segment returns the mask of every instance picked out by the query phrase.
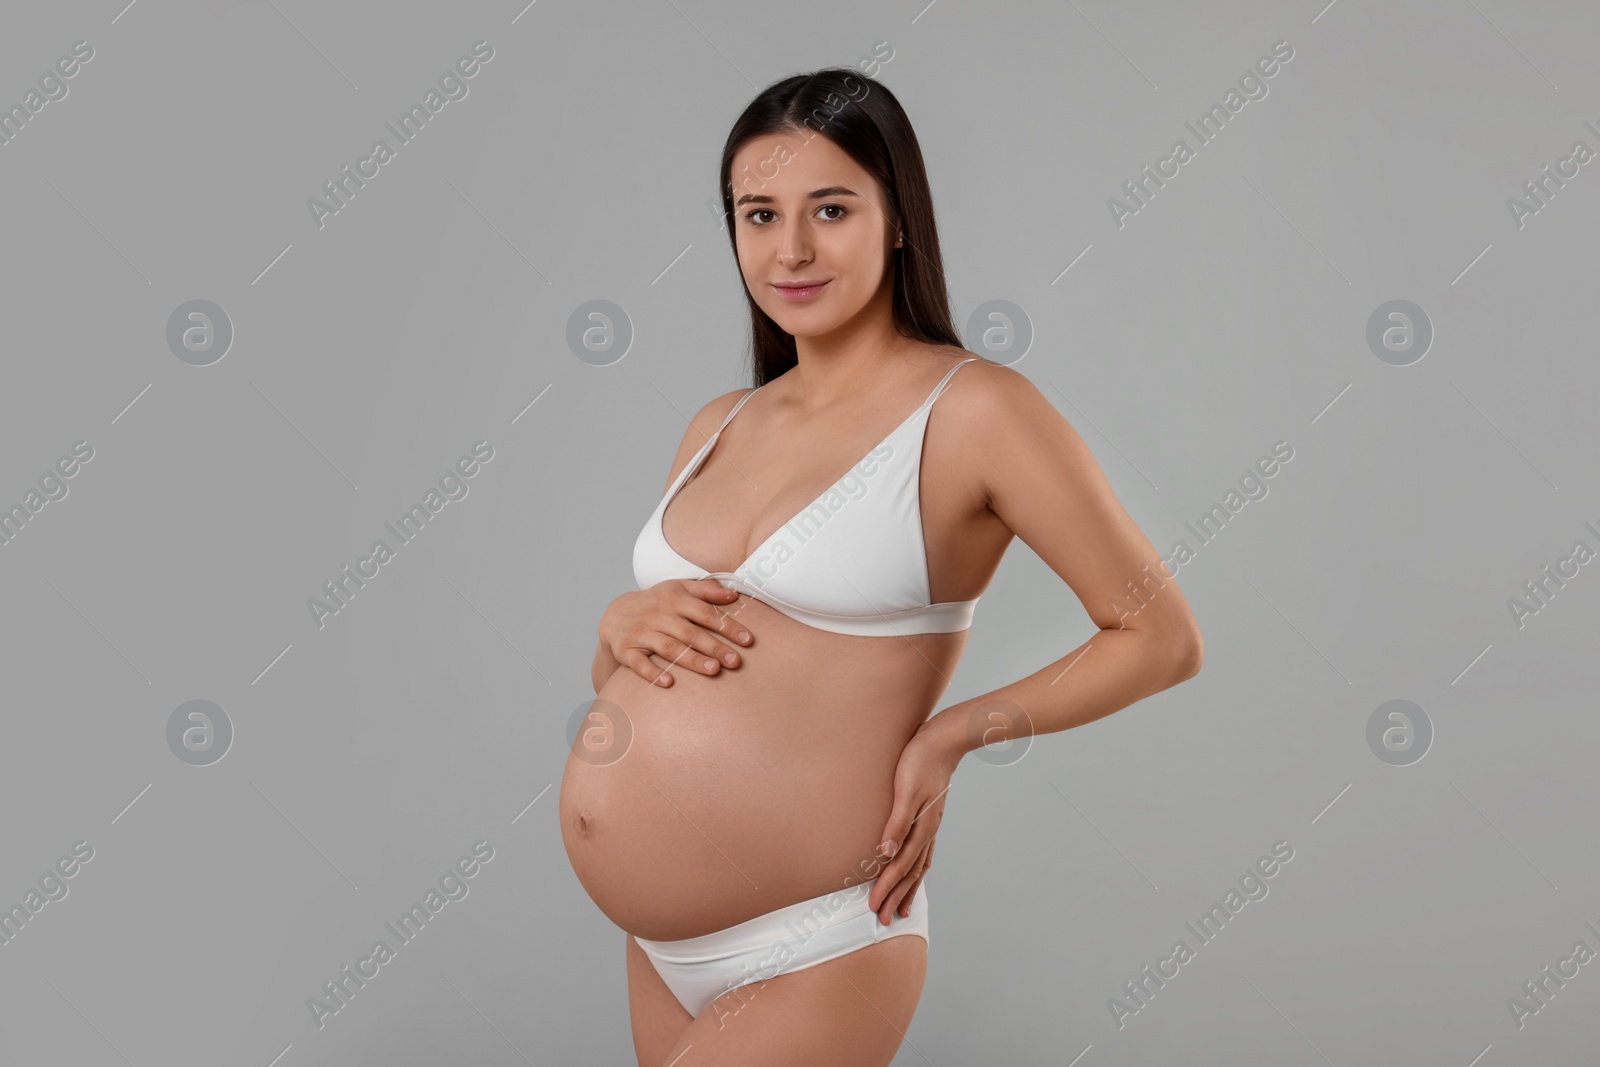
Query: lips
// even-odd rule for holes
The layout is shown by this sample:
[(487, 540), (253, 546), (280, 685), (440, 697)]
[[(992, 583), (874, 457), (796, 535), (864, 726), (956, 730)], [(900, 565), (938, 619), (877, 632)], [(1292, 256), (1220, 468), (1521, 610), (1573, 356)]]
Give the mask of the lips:
[(787, 299), (794, 300), (802, 300), (811, 298), (821, 292), (829, 282), (828, 280), (818, 280), (802, 279), (797, 282), (774, 283), (773, 287), (777, 293)]

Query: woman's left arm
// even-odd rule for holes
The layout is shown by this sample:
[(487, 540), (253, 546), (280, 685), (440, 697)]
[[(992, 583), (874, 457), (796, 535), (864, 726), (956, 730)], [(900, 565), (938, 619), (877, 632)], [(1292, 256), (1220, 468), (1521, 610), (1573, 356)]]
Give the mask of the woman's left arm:
[(1005, 367), (993, 367), (957, 404), (963, 431), (986, 443), (973, 451), (989, 509), (1072, 589), (1099, 630), (1090, 639), (1024, 679), (953, 705), (926, 720), (904, 750), (896, 773), (894, 806), (885, 829), (885, 845), (896, 844), (873, 892), (873, 908), (885, 923), (909, 899), (928, 864), (951, 775), (964, 754), (993, 743), (1069, 729), (1098, 719), (1196, 675), (1203, 659), (1203, 642), (1189, 605), (1155, 549), (1118, 502), (1103, 472), (1076, 431), (1024, 375)]

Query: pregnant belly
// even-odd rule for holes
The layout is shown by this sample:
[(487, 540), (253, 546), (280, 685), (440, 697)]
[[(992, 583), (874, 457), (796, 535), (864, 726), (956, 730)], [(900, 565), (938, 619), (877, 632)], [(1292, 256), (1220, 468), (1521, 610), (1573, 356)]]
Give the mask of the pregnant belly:
[[(710, 677), (676, 668), (672, 687), (656, 687), (625, 668), (614, 673), (597, 695), (590, 734), (575, 745), (564, 769), (559, 803), (563, 839), (573, 870), (599, 909), (621, 928), (645, 939), (672, 940), (708, 933), (797, 901), (868, 880), (879, 872), (874, 856), (893, 803), (893, 779), (900, 752), (936, 702), (965, 636), (938, 634), (899, 638), (855, 638), (809, 630), (785, 634), (783, 624), (746, 614), (759, 645), (744, 652), (742, 667)], [(816, 664), (827, 664), (826, 678), (818, 678)]]

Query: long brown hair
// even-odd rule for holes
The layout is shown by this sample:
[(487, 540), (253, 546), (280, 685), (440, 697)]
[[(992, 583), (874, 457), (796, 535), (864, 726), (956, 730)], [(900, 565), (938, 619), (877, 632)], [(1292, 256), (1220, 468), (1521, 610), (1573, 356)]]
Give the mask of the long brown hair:
[[(871, 174), (886, 189), (891, 223), (904, 235), (903, 247), (895, 249), (888, 269), (894, 272), (892, 311), (895, 328), (902, 335), (930, 343), (964, 347), (953, 325), (929, 185), (920, 148), (906, 112), (891, 92), (879, 82), (852, 68), (835, 67), (794, 75), (774, 83), (754, 97), (732, 126), (722, 154), (719, 182), (730, 243), (737, 258), (731, 167), (735, 152), (751, 138), (790, 131), (827, 138)], [(797, 364), (795, 340), (758, 306), (746, 288), (745, 294), (750, 313), (754, 385), (761, 386)], [(760, 187), (759, 175), (742, 176), (741, 193)]]

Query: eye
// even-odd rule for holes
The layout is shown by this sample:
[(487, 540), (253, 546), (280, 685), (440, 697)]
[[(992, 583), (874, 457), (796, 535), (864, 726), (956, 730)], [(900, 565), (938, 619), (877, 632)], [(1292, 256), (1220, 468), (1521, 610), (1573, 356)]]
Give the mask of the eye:
[[(824, 221), (840, 221), (850, 213), (845, 206), (835, 203), (821, 205), (818, 209), (818, 213), (831, 211), (839, 213), (824, 217)], [(773, 214), (772, 210), (757, 207), (746, 213), (745, 217), (752, 225), (763, 226), (770, 224), (757, 218), (758, 215), (769, 215)]]

